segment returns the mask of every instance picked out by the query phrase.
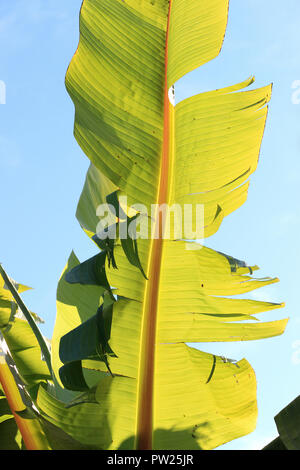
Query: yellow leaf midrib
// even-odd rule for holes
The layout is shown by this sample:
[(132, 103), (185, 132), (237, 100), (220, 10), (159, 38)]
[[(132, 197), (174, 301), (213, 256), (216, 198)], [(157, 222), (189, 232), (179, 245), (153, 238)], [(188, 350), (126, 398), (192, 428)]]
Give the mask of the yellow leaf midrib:
[[(159, 234), (158, 238), (151, 239), (148, 268), (147, 273), (149, 279), (146, 284), (143, 313), (140, 352), (137, 404), (137, 420), (136, 443), (135, 447), (139, 450), (152, 450), (154, 391), (155, 359), (157, 315), (158, 306), (160, 277), (163, 249), (163, 236), (162, 232), (163, 226), (162, 220), (163, 214), (159, 212), (159, 217), (156, 217), (155, 224), (158, 228), (158, 232), (153, 232)], [(165, 77), (164, 100), (164, 118), (162, 151), (160, 175), (156, 202), (158, 207), (169, 202), (171, 191), (170, 185), (171, 177), (173, 146), (173, 141), (174, 137), (172, 132), (174, 108), (169, 99), (169, 92), (167, 80), (168, 54), (168, 47), (170, 16), (172, 4), (172, 0), (170, 0), (167, 25), (165, 56)]]

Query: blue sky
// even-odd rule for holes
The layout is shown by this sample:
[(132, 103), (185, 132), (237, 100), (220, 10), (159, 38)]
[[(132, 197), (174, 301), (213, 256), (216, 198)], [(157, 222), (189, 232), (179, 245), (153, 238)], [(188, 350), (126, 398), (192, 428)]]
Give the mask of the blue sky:
[[(278, 276), (282, 282), (253, 293), (252, 298), (287, 302), (284, 310), (263, 314), (264, 320), (291, 317), (286, 332), (279, 338), (243, 343), (200, 345), (203, 350), (238, 359), (247, 357), (257, 374), (259, 416), (257, 430), (250, 435), (223, 446), (224, 449), (258, 449), (278, 434), (272, 417), (300, 393), (300, 313), (298, 307), (299, 280), (297, 270), (300, 260), (298, 245), (300, 222), (300, 105), (292, 104), (292, 84), (300, 78), (299, 44), (300, 40), (300, 3), (296, 0), (286, 0), (284, 7), (279, 0), (231, 0), (228, 27), (222, 52), (219, 57), (180, 80), (176, 87), (177, 101), (199, 92), (222, 87), (239, 82), (252, 75), (256, 75), (256, 82), (252, 87), (273, 83), (273, 94), (258, 169), (252, 177), (248, 200), (245, 205), (225, 220), (218, 233), (205, 242), (209, 246), (261, 267), (260, 275)], [(74, 108), (64, 86), (65, 72), (78, 43), (78, 15), (82, 0), (2, 0), (0, 4), (0, 80), (6, 84), (6, 104), (0, 104), (1, 252), (0, 260), (10, 275), (20, 282), (33, 286), (35, 290), (25, 294), (24, 299), (30, 308), (46, 320), (41, 331), (51, 338), (56, 314), (55, 298), (57, 282), (71, 250), (82, 260), (95, 253), (95, 249), (81, 230), (74, 216), (88, 166), (88, 161), (73, 138)]]

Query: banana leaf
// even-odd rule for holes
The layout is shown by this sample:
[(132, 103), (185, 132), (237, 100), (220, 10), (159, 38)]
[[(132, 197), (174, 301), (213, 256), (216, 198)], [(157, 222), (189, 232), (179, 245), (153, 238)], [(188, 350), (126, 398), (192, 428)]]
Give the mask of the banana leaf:
[[(66, 74), (66, 86), (75, 106), (75, 138), (91, 162), (77, 210), (77, 217), (82, 227), (99, 247), (103, 255), (95, 269), (95, 257), (81, 264), (72, 252), (58, 285), (57, 314), (53, 340), (52, 368), (61, 385), (83, 392), (93, 390), (101, 430), (91, 441), (99, 448), (211, 449), (254, 430), (257, 416), (255, 373), (246, 360), (233, 362), (186, 345), (192, 343), (256, 340), (282, 334), (288, 320), (259, 322), (257, 314), (282, 307), (283, 303), (271, 303), (231, 297), (277, 282), (277, 278), (252, 278), (258, 268), (190, 241), (211, 236), (219, 229), (223, 219), (246, 201), (250, 178), (257, 166), (272, 86), (246, 90), (254, 81), (253, 76), (239, 84), (193, 96), (175, 105), (170, 99), (174, 83), (185, 74), (215, 58), (220, 52), (227, 24), (228, 2), (223, 0), (199, 2), (195, 0), (152, 1), (84, 0), (80, 15), (80, 42)], [(203, 224), (189, 236), (176, 237), (175, 232), (166, 240), (159, 227), (157, 239), (138, 239), (137, 246), (125, 247), (121, 237), (104, 243), (99, 234), (97, 213), (99, 206), (115, 200), (115, 193), (126, 197), (125, 213), (140, 213), (142, 205), (150, 215), (152, 205), (202, 205), (204, 212)], [(104, 261), (107, 282), (114, 289), (115, 301), (105, 322), (99, 326), (98, 313), (109, 290), (98, 274), (84, 284), (80, 275), (74, 284), (74, 272), (103, 272)], [(57, 424), (61, 415), (52, 406), (50, 415)], [(70, 432), (69, 419), (66, 415), (63, 426)], [(122, 217), (116, 212), (116, 225), (120, 226)], [(40, 407), (44, 402), (44, 392), (40, 392)]]

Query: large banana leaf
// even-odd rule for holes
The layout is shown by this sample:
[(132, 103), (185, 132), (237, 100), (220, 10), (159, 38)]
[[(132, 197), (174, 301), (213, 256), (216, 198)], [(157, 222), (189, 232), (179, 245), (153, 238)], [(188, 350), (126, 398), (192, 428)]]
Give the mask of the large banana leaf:
[[(42, 387), (38, 396), (38, 407), (53, 423), (78, 440), (99, 448), (211, 449), (252, 431), (255, 427), (257, 414), (255, 373), (246, 360), (236, 362), (202, 352), (186, 345), (192, 342), (253, 340), (280, 335), (284, 330), (287, 320), (259, 322), (255, 315), (283, 305), (230, 297), (279, 281), (271, 278), (257, 279), (251, 276), (257, 268), (197, 244), (174, 239), (164, 240), (161, 232), (157, 240), (138, 240), (138, 260), (122, 242), (103, 247), (102, 255), (80, 264), (73, 252), (58, 285), (57, 316), (53, 340), (52, 363), (57, 379), (68, 388), (84, 392), (81, 402), (67, 409)], [(151, 204), (204, 204), (203, 236), (208, 237), (217, 231), (224, 217), (239, 207), (246, 199), (250, 175), (256, 169), (272, 86), (244, 91), (253, 81), (253, 77), (240, 84), (191, 97), (174, 106), (169, 100), (171, 86), (183, 75), (217, 56), (221, 48), (227, 22), (228, 0), (156, 0), (83, 0), (80, 17), (80, 43), (67, 72), (66, 85), (75, 105), (75, 137), (91, 162), (77, 212), (78, 221), (91, 237), (97, 232), (97, 208), (111, 192), (126, 195), (129, 206), (138, 203), (150, 208)], [(113, 298), (108, 284), (116, 289)], [(195, 232), (192, 238), (199, 238), (199, 232)], [(141, 276), (141, 265), (147, 275)]]

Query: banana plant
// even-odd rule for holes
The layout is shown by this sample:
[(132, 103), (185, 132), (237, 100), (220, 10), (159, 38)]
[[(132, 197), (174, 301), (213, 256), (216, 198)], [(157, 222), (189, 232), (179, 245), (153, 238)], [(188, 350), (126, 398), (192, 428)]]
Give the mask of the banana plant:
[[(46, 364), (41, 358), (41, 347), (43, 339), (37, 326), (36, 322), (41, 320), (38, 316), (28, 311), (19, 295), (30, 288), (10, 280), (0, 264), (0, 437), (0, 449), (5, 450), (13, 450), (25, 448), (31, 450), (50, 449), (46, 437), (39, 421), (30, 411), (33, 406), (33, 399), (36, 395), (37, 389), (41, 383), (52, 378)], [(27, 320), (19, 308), (18, 303), (24, 310)]]
[[(193, 96), (175, 105), (173, 98), (175, 84), (183, 75), (215, 58), (221, 50), (227, 24), (228, 0), (84, 0), (80, 11), (80, 41), (66, 74), (66, 86), (75, 106), (75, 138), (91, 162), (77, 209), (77, 219), (100, 253), (81, 264), (73, 251), (57, 285), (57, 315), (51, 346), (50, 378), (40, 381), (33, 399), (40, 421), (68, 436), (64, 443), (97, 449), (214, 449), (222, 444), (255, 430), (257, 413), (255, 372), (246, 360), (235, 361), (191, 347), (191, 343), (255, 340), (279, 335), (284, 332), (288, 319), (260, 322), (256, 315), (284, 306), (280, 304), (233, 297), (276, 282), (277, 278), (254, 278), (253, 274), (258, 268), (200, 244), (196, 240), (213, 235), (220, 227), (222, 220), (246, 201), (250, 178), (257, 166), (271, 92), (271, 85), (258, 89), (245, 90), (255, 81), (252, 77), (239, 84)], [(177, 220), (176, 229), (166, 237), (166, 213), (162, 208), (190, 206), (192, 216), (199, 206), (203, 208), (201, 223), (195, 230), (183, 231), (184, 220)], [(99, 230), (99, 208), (106, 204), (112, 212), (110, 223)], [(142, 220), (151, 222), (151, 236), (141, 236), (137, 229)]]
[[(191, 97), (174, 106), (170, 99), (173, 84), (186, 73), (216, 57), (221, 49), (227, 23), (228, 1), (203, 2), (179, 0), (167, 1), (94, 1), (84, 0), (80, 15), (80, 42), (66, 75), (67, 89), (75, 105), (75, 138), (91, 162), (76, 214), (84, 230), (102, 249), (101, 254), (80, 265), (72, 253), (58, 288), (58, 315), (53, 337), (53, 367), (65, 386), (83, 391), (95, 384), (95, 400), (101, 404), (102, 437), (97, 443), (104, 447), (111, 438), (110, 448), (126, 447), (142, 449), (159, 448), (212, 448), (253, 430), (256, 418), (255, 383), (254, 372), (245, 360), (235, 364), (190, 347), (186, 343), (213, 341), (232, 341), (258, 339), (282, 334), (287, 320), (257, 323), (254, 315), (283, 305), (224, 297), (245, 292), (277, 281), (277, 279), (252, 279), (251, 275), (257, 267), (249, 267), (235, 259), (204, 247), (199, 251), (193, 242), (182, 239), (165, 239), (159, 227), (157, 239), (138, 239), (139, 254), (128, 256), (121, 239), (105, 247), (97, 232), (97, 206), (125, 194), (128, 208), (145, 206), (149, 215), (151, 205), (202, 204), (204, 208), (203, 234), (206, 238), (217, 231), (223, 219), (245, 201), (250, 176), (256, 168), (271, 94), (271, 85), (256, 90), (244, 91), (253, 81), (253, 77), (237, 85)], [(96, 370), (106, 375), (96, 386), (90, 373)], [(105, 268), (105, 282), (97, 281), (94, 274), (98, 263), (98, 274)], [(110, 297), (112, 291), (117, 298), (106, 306), (104, 295)], [(119, 224), (124, 219), (117, 213)], [(107, 283), (116, 290), (107, 290)], [(143, 266), (144, 277), (138, 267)]]

